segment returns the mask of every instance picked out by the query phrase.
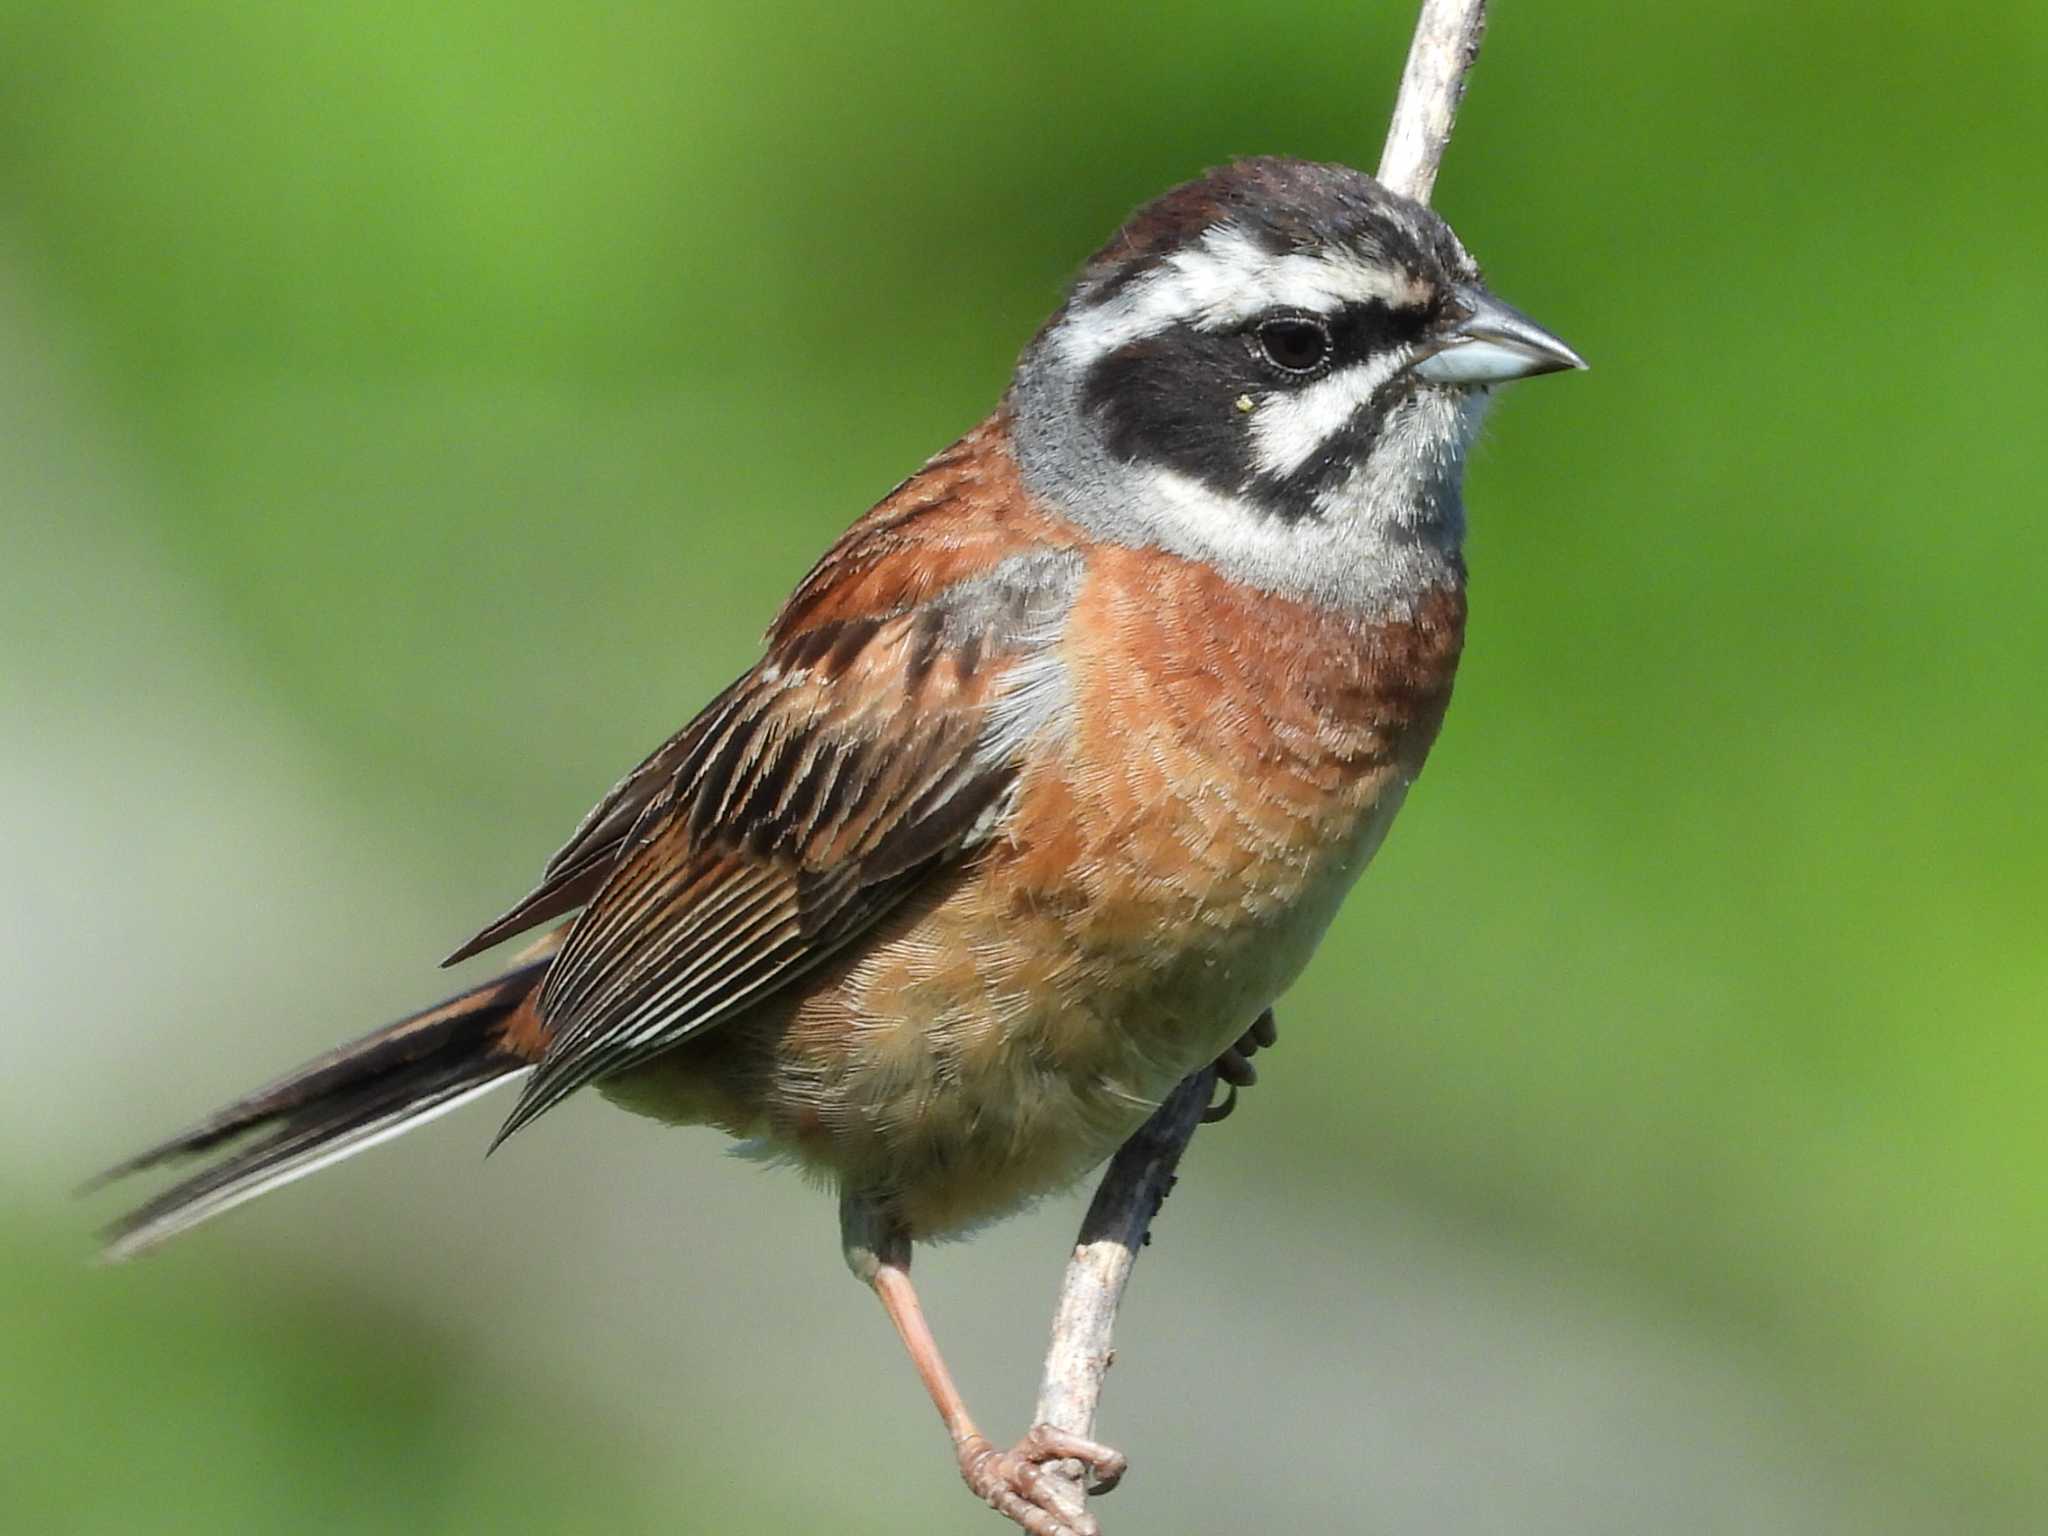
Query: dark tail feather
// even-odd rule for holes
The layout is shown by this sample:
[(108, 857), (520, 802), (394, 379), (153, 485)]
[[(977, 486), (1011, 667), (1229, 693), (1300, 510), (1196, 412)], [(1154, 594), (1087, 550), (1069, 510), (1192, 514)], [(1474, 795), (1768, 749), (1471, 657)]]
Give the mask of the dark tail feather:
[(108, 1260), (130, 1258), (248, 1200), (408, 1130), (526, 1071), (532, 1063), (503, 1047), (504, 1025), (535, 988), (554, 954), (548, 953), (435, 1006), (329, 1052), (263, 1089), (234, 1102), (189, 1129), (101, 1174), (85, 1186), (89, 1190), (140, 1171), (238, 1143), (212, 1165), (188, 1176), (110, 1226), (103, 1235)]

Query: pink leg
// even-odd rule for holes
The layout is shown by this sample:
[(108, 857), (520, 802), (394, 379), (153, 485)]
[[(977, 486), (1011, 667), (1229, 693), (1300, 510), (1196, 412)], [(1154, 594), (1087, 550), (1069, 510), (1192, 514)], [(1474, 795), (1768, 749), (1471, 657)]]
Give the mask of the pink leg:
[(857, 1219), (849, 1200), (847, 1253), (850, 1265), (876, 1291), (953, 1442), (961, 1476), (973, 1493), (1033, 1536), (1099, 1536), (1099, 1523), (1084, 1509), (1071, 1482), (1046, 1470), (1046, 1462), (1073, 1459), (1087, 1465), (1104, 1492), (1124, 1474), (1125, 1458), (1115, 1450), (1043, 1424), (1034, 1427), (1012, 1450), (997, 1450), (976, 1427), (938, 1349), (909, 1276), (909, 1241), (891, 1232), (878, 1242), (856, 1241), (874, 1231), (875, 1222)]

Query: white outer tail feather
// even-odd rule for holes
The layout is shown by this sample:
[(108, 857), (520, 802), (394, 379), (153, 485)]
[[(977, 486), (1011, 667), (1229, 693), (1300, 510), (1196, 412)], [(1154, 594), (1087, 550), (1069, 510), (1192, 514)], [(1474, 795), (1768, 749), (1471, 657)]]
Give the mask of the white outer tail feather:
[(440, 1117), (492, 1090), (528, 1076), (530, 1066), (510, 1071), (483, 1082), (458, 1086), (446, 1093), (395, 1109), (333, 1139), (311, 1145), (273, 1164), (249, 1170), (246, 1174), (140, 1223), (107, 1244), (101, 1257), (112, 1263), (138, 1256), (199, 1225), (275, 1189), (280, 1188)]

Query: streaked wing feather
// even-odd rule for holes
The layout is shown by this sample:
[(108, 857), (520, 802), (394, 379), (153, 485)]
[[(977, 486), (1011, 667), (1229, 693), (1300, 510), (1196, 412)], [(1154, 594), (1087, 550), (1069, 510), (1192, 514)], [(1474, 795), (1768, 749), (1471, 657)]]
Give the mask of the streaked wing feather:
[[(933, 871), (969, 854), (986, 838), (1031, 731), (1017, 729), (1012, 691), (1027, 677), (1038, 687), (1081, 572), (1078, 556), (1015, 558), (882, 617), (835, 618), (775, 635), (767, 658), (623, 784), (555, 861), (541, 889), (502, 923), (563, 898), (606, 851), (611, 860), (542, 986), (538, 1003), (551, 1043), (499, 1137), (501, 1141), (579, 1087), (667, 1050), (795, 980), (871, 927)], [(1033, 717), (1052, 720), (1058, 695), (1049, 690)], [(659, 771), (661, 784), (635, 784)]]

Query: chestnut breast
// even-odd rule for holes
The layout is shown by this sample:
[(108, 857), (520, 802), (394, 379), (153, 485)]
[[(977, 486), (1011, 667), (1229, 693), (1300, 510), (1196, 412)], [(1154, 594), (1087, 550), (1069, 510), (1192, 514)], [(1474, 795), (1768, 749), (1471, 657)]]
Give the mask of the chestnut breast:
[(1046, 942), (1068, 949), (1067, 1001), (1114, 1000), (1126, 1044), (1152, 1067), (1143, 1096), (1155, 1100), (1188, 1071), (1212, 1059), (1297, 977), (1349, 887), (1376, 849), (1442, 722), (1462, 641), (1463, 595), (1450, 589), (1429, 594), (1406, 616), (1365, 620), (1254, 592), (1191, 560), (1113, 548), (1098, 553), (1066, 640), (1076, 691), (1074, 725), (1060, 753), (1024, 779), (1006, 862), (990, 873), (1010, 924), (1042, 924)]

